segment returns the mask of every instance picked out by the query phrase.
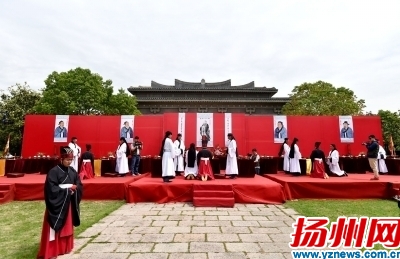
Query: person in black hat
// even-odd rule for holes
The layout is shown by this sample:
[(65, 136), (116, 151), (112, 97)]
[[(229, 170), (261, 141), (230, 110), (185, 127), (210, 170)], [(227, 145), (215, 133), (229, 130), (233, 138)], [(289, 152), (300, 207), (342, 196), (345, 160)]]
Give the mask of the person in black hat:
[(60, 164), (52, 168), (47, 174), (44, 186), (44, 192), (46, 207), (42, 230), (41, 242), (37, 258), (55, 258), (59, 255), (70, 253), (74, 246), (74, 241), (73, 226), (80, 226), (80, 203), (83, 191), (83, 187), (77, 172), (70, 166), (74, 158), (73, 150), (67, 146), (60, 149), (61, 159)]

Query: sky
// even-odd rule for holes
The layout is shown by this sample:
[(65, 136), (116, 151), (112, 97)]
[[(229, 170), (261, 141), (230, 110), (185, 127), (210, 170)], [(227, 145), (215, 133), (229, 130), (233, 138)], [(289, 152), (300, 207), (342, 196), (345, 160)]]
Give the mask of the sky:
[(399, 102), (400, 72), (400, 1), (355, 1), (327, 1), (323, 0), (291, 1), (224, 1), (220, 0), (204, 1), (150, 1), (116, 0), (112, 1), (44, 0), (29, 1), (17, 0), (1, 0), (0, 5), (0, 89), (4, 90), (16, 83), (26, 82), (34, 89), (42, 89), (47, 76), (54, 71), (61, 72), (79, 67), (87, 68), (107, 79), (111, 79), (115, 89), (133, 86), (149, 86), (152, 80), (159, 83), (173, 85), (175, 79), (191, 82), (199, 82), (204, 78), (206, 82), (217, 82), (231, 79), (234, 86), (254, 81), (256, 86), (274, 87), (278, 89), (277, 97), (286, 97), (295, 86), (307, 82), (326, 81), (337, 87), (343, 86), (352, 89), (358, 97), (366, 101), (366, 111), (376, 112), (380, 109), (396, 111), (400, 108)]

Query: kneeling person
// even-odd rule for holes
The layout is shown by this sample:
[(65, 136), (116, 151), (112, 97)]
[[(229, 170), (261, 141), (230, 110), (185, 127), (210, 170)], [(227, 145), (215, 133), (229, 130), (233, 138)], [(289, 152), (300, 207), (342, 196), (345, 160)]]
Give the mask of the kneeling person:
[(184, 171), (184, 175), (186, 180), (192, 180), (196, 179), (198, 171), (197, 161), (196, 156), (197, 158), (198, 151), (196, 151), (196, 148), (194, 143), (192, 143), (191, 142), (190, 147), (186, 152), (185, 157), (186, 166)]
[(202, 181), (207, 181), (209, 177), (210, 179), (214, 179), (214, 177), (211, 165), (211, 160), (213, 157), (212, 153), (207, 148), (207, 140), (203, 140), (202, 143), (202, 150), (198, 152), (197, 157), (198, 170), (198, 174), (201, 178)]

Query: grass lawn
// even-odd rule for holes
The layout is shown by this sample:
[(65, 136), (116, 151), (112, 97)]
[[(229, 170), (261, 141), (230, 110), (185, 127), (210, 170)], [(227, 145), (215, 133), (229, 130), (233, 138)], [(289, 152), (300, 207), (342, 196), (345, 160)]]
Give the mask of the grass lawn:
[[(286, 207), (294, 209), (302, 215), (310, 217), (314, 217), (325, 216), (329, 218), (331, 222), (336, 221), (338, 216), (346, 216), (359, 217), (363, 216), (374, 217), (400, 217), (400, 210), (396, 202), (392, 200), (300, 200), (298, 201), (290, 201), (284, 204)], [(376, 245), (374, 249), (383, 249), (382, 245)]]
[[(0, 205), (0, 259), (31, 258), (35, 258), (38, 251), (45, 206), (44, 201), (25, 201), (21, 202), (13, 202)], [(81, 226), (75, 228), (75, 236), (77, 236), (89, 227), (115, 210), (125, 203), (124, 201), (81, 201)]]

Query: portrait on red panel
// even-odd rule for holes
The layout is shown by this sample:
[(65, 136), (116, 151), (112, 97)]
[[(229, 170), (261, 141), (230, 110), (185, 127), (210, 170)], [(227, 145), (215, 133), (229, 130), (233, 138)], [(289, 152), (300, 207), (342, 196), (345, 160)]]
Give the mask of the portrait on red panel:
[(339, 125), (340, 133), (339, 131), (341, 142), (342, 143), (354, 143), (354, 127), (353, 123), (352, 116), (339, 116)]
[(208, 139), (208, 147), (213, 147), (213, 114), (211, 113), (197, 113), (197, 128), (196, 126), (198, 133), (196, 134), (197, 142), (197, 147), (201, 147), (202, 145), (202, 141), (204, 135), (207, 141)]
[(122, 137), (126, 139), (127, 143), (133, 143), (134, 135), (134, 115), (123, 115), (121, 116), (120, 125), (120, 136), (118, 137)]
[(274, 126), (273, 132), (274, 138), (274, 143), (283, 143), (285, 138), (288, 138), (287, 118), (286, 116), (273, 116)]
[(62, 143), (63, 142), (67, 142), (68, 140), (68, 131), (69, 119), (69, 115), (56, 115), (55, 123), (54, 136), (54, 142)]

